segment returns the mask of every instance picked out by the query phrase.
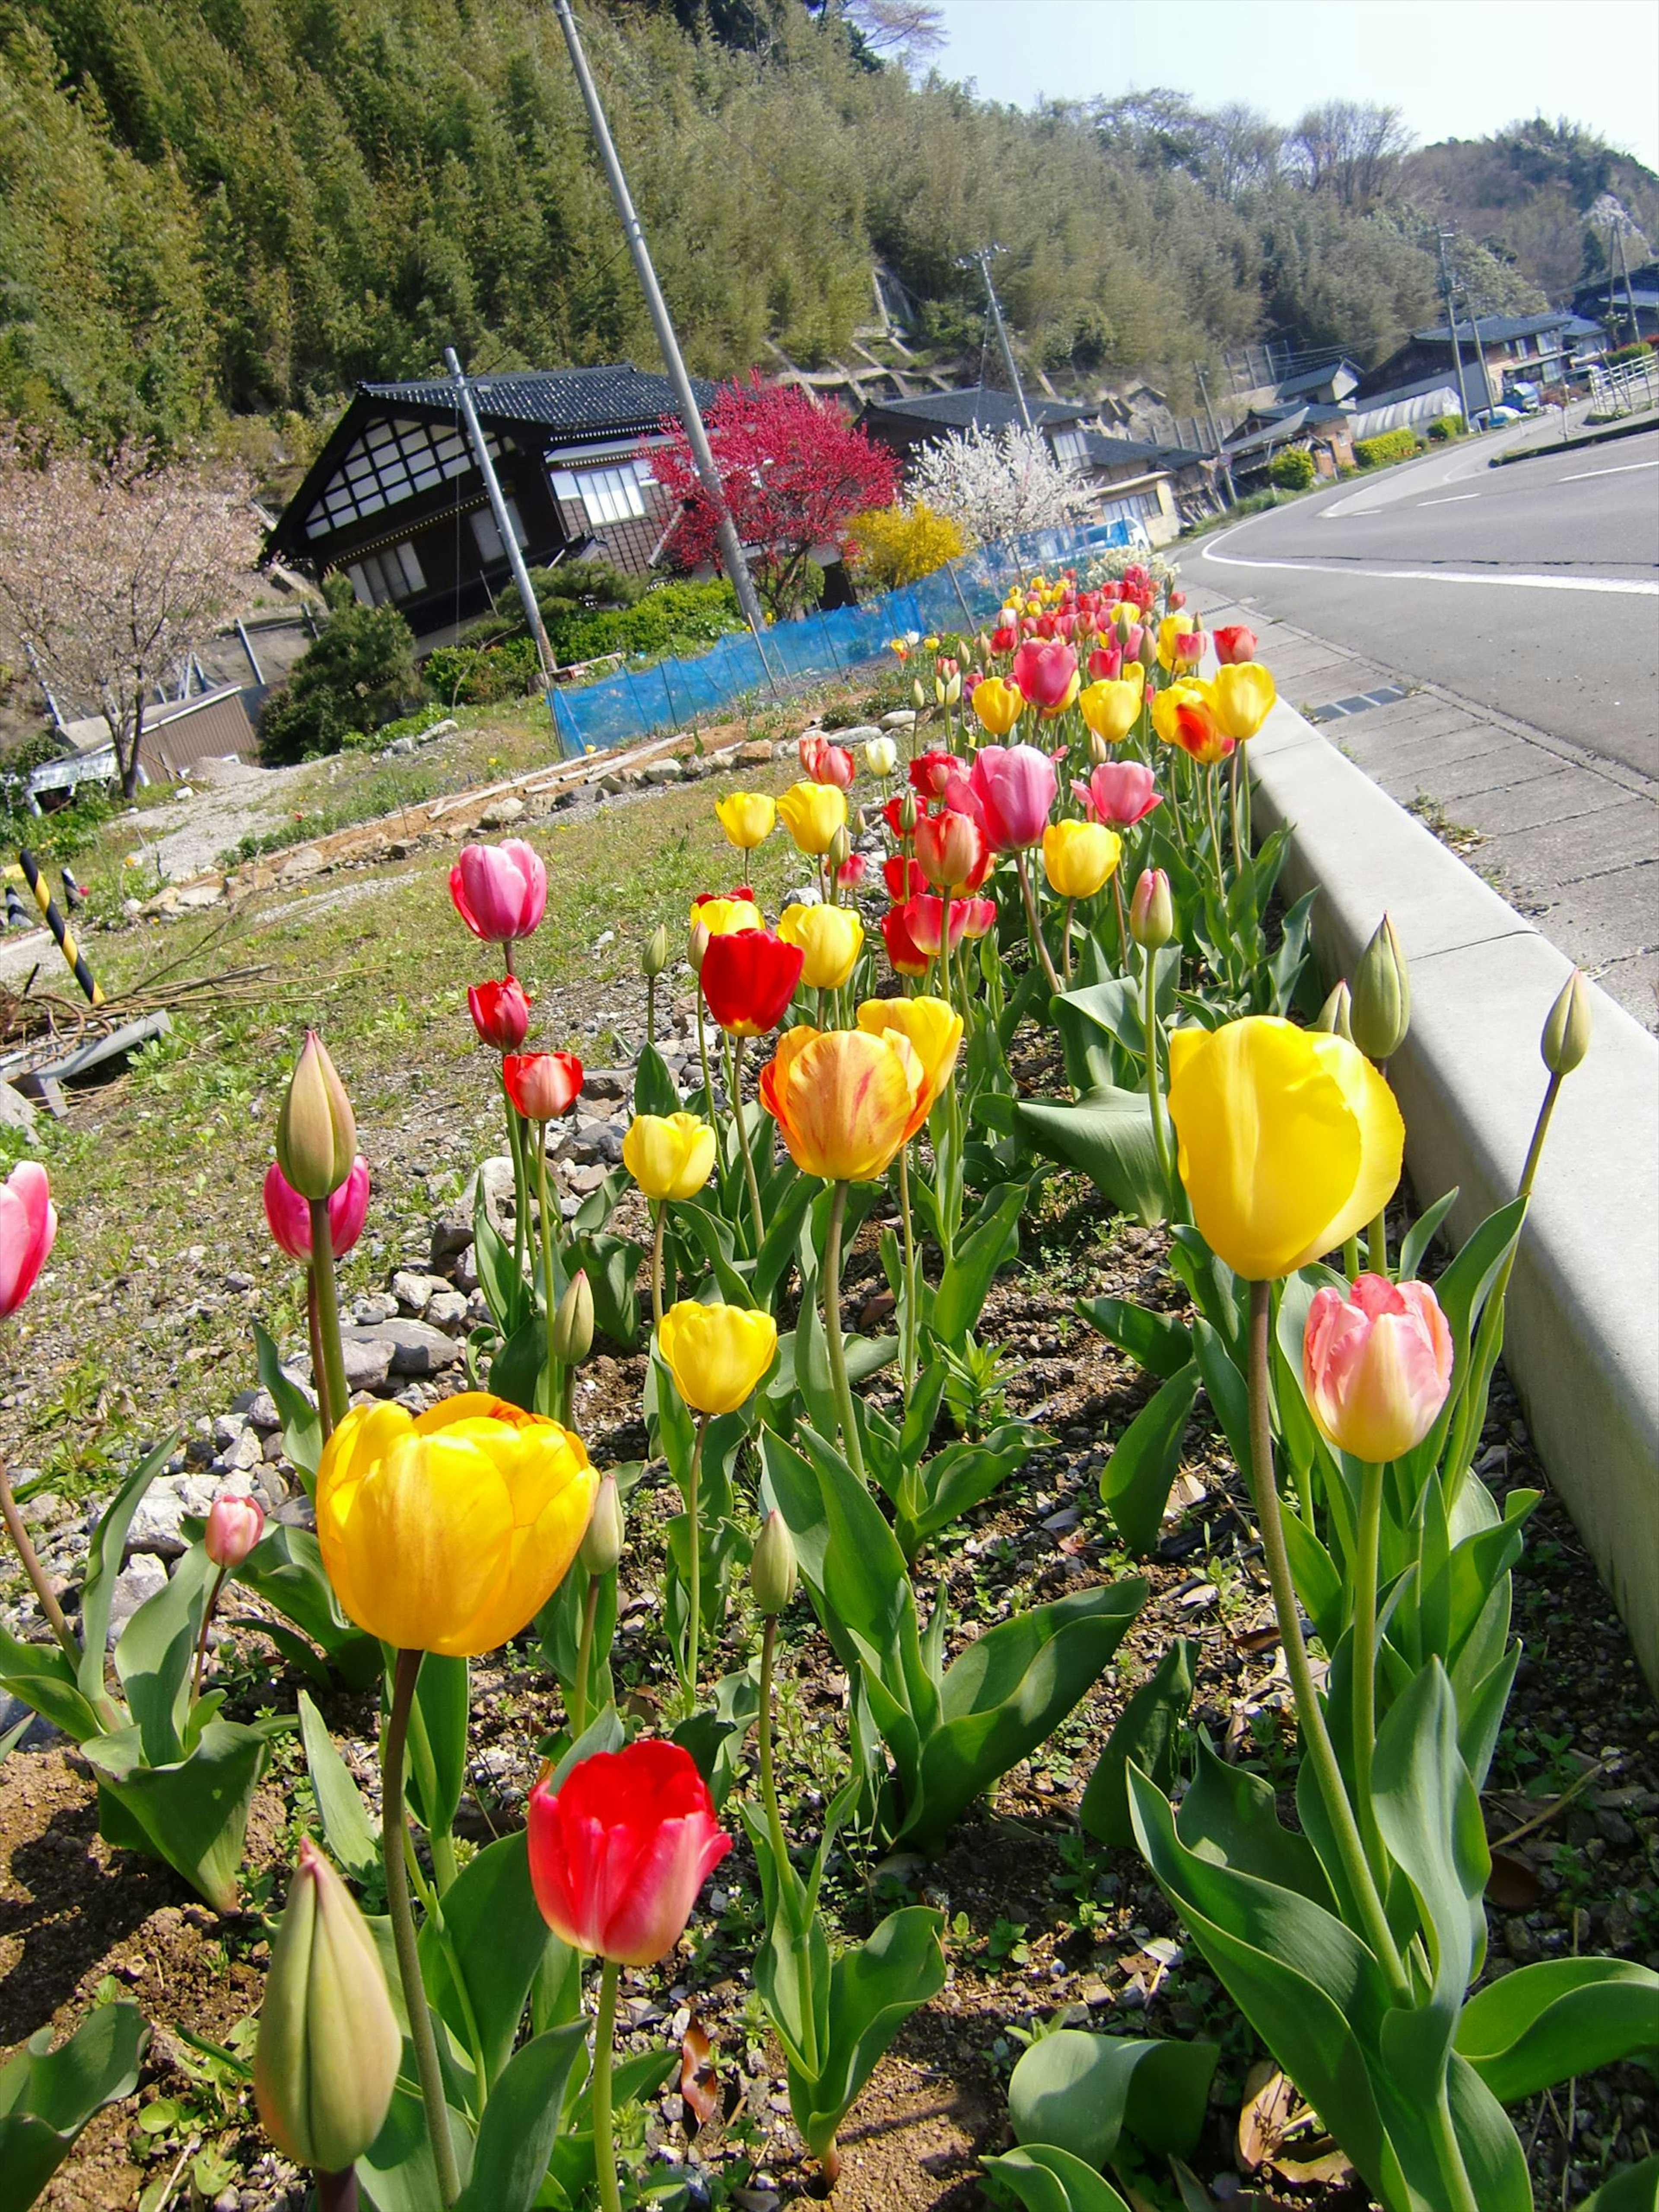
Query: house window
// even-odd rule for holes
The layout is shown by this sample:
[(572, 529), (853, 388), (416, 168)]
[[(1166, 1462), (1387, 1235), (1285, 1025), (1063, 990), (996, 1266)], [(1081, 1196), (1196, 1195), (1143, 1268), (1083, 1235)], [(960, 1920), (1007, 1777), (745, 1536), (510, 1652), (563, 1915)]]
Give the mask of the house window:
[(347, 567), (346, 572), (359, 603), (368, 607), (406, 600), (425, 589), (426, 580), (415, 546), (406, 542), (388, 547), (375, 554), (366, 554)]
[[(373, 423), (347, 453), (307, 519), (307, 536), (316, 538), (467, 472), (473, 465), (469, 447), (459, 430), (399, 418)], [(494, 437), (485, 440), (492, 454), (499, 450)]]
[(591, 528), (644, 517), (646, 510), (641, 483), (652, 481), (648, 470), (632, 461), (617, 465), (577, 471), (555, 471), (551, 479), (555, 497), (563, 501), (580, 500)]
[(1145, 520), (1162, 512), (1155, 492), (1147, 491), (1127, 495), (1119, 499), (1104, 501), (1098, 511), (1098, 520), (1108, 522), (1120, 520)]
[(1054, 456), (1063, 467), (1074, 468), (1081, 467), (1086, 459), (1087, 447), (1085, 434), (1074, 431), (1061, 431), (1054, 434), (1052, 443)]
[[(487, 506), (472, 512), (470, 522), (480, 556), (486, 565), (491, 565), (507, 559), (507, 554), (491, 509)], [(514, 501), (509, 497), (504, 501), (517, 545), (522, 550), (528, 545), (528, 534)]]

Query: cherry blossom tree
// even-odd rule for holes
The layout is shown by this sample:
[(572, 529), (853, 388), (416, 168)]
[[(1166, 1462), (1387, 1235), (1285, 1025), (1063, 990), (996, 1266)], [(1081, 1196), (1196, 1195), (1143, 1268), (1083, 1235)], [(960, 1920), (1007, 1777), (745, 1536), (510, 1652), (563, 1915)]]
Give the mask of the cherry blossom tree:
[[(747, 382), (723, 387), (705, 416), (709, 440), (726, 501), (750, 561), (757, 592), (774, 618), (797, 611), (805, 594), (809, 563), (829, 550), (842, 550), (852, 517), (890, 502), (896, 487), (898, 468), (893, 456), (852, 424), (840, 410), (798, 386), (765, 386), (756, 373)], [(719, 564), (718, 517), (697, 474), (688, 439), (676, 416), (662, 425), (672, 442), (649, 455), (656, 480), (683, 510), (669, 542), (673, 557), (687, 568)]]
[(1012, 426), (993, 434), (976, 427), (926, 446), (911, 465), (908, 489), (956, 523), (971, 543), (984, 543), (1036, 530), (1062, 526), (1088, 505), (1088, 493), (1079, 479), (1060, 465), (1040, 432)]
[(241, 599), (258, 549), (257, 530), (246, 483), (237, 480), (210, 481), (187, 462), (161, 459), (143, 444), (125, 444), (103, 460), (72, 452), (26, 453), (11, 439), (0, 436), (0, 653), (30, 666), (58, 700), (101, 714), (110, 731), (124, 795), (137, 787), (148, 694), (182, 671)]

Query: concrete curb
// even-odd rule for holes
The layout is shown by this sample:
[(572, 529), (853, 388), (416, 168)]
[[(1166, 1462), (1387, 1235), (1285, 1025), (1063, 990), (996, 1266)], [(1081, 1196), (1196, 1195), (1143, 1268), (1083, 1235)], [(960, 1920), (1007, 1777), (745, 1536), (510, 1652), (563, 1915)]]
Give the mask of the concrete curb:
[(1571, 453), (1626, 437), (1650, 433), (1659, 428), (1659, 411), (1650, 410), (1632, 420), (1600, 427), (1563, 441), (1545, 443), (1491, 457), (1487, 466), (1494, 468), (1554, 454)]
[[(1315, 944), (1328, 981), (1348, 971), (1386, 907), (1412, 965), (1413, 1017), (1409, 1039), (1388, 1071), (1407, 1126), (1407, 1164), (1420, 1204), (1458, 1186), (1453, 1224), (1461, 1236), (1513, 1194), (1547, 1078), (1538, 1054), (1544, 1017), (1571, 970), (1569, 960), (1283, 702), (1249, 748), (1261, 828), (1287, 825), (1291, 840), (1282, 884), (1291, 897), (1316, 886)], [(1541, 1455), (1621, 1613), (1648, 1680), (1659, 1692), (1659, 1042), (1593, 985), (1593, 1041), (1588, 1060), (1563, 1085), (1509, 1294), (1505, 1358)]]

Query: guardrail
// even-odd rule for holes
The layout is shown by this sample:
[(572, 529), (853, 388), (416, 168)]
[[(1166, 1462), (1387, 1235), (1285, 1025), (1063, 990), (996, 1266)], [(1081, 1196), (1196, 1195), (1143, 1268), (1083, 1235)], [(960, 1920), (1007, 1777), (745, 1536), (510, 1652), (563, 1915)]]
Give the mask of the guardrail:
[(1595, 411), (1625, 414), (1659, 405), (1659, 356), (1650, 354), (1645, 361), (1627, 362), (1609, 368), (1598, 362), (1589, 365), (1592, 405)]

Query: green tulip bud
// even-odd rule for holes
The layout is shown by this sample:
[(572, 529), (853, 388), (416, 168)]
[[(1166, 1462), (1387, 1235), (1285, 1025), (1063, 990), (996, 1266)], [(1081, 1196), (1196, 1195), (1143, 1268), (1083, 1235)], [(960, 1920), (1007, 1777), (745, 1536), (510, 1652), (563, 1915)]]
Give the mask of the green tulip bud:
[(585, 1271), (579, 1269), (572, 1275), (556, 1310), (550, 1342), (553, 1354), (565, 1366), (580, 1365), (591, 1350), (595, 1327), (592, 1292)]
[(919, 678), (913, 680), (912, 695), (915, 708), (919, 712), (923, 709), (926, 704), (926, 694)]
[(261, 2122), (281, 2153), (297, 2163), (330, 2174), (348, 2170), (379, 2135), (392, 2101), (403, 2048), (374, 1942), (360, 1911), (327, 1858), (308, 1838), (301, 1844), (294, 1881), (274, 1944), (258, 2029), (254, 2069), (254, 2093)]
[(357, 1151), (355, 1116), (349, 1097), (328, 1054), (313, 1029), (308, 1031), (281, 1109), (276, 1137), (276, 1159), (283, 1175), (295, 1191), (307, 1200), (325, 1200), (349, 1178)]
[(1552, 1075), (1563, 1078), (1575, 1070), (1586, 1055), (1590, 1041), (1591, 1012), (1585, 977), (1576, 968), (1550, 1010), (1540, 1040), (1540, 1051), (1545, 1065)]
[(645, 947), (641, 958), (642, 975), (647, 980), (653, 979), (661, 974), (668, 965), (671, 954), (671, 940), (666, 924), (659, 924)]
[(1379, 1066), (1390, 1059), (1404, 1042), (1410, 1026), (1411, 1000), (1408, 966), (1390, 917), (1386, 913), (1358, 962), (1352, 980), (1350, 1024), (1352, 1042), (1372, 1061)]
[(903, 794), (899, 809), (899, 819), (902, 836), (908, 839), (914, 835), (919, 811), (915, 793), (908, 788)]
[(700, 921), (693, 921), (690, 930), (688, 952), (690, 963), (694, 972), (700, 975), (704, 958), (710, 939), (710, 933), (707, 926)]
[(1338, 1035), (1352, 1042), (1351, 1012), (1351, 994), (1347, 982), (1343, 980), (1339, 981), (1322, 1005), (1314, 1024), (1316, 1030)]
[(766, 1517), (754, 1550), (750, 1571), (751, 1589), (757, 1609), (765, 1616), (775, 1616), (786, 1609), (795, 1595), (798, 1578), (798, 1560), (792, 1536), (781, 1512), (775, 1509)]
[(835, 834), (828, 848), (827, 858), (831, 868), (839, 868), (848, 860), (853, 849), (853, 841), (847, 826), (843, 824)]
[(588, 1528), (580, 1550), (580, 1565), (589, 1576), (597, 1577), (612, 1571), (617, 1565), (625, 1544), (625, 1523), (618, 1488), (614, 1475), (606, 1474), (599, 1486)]

